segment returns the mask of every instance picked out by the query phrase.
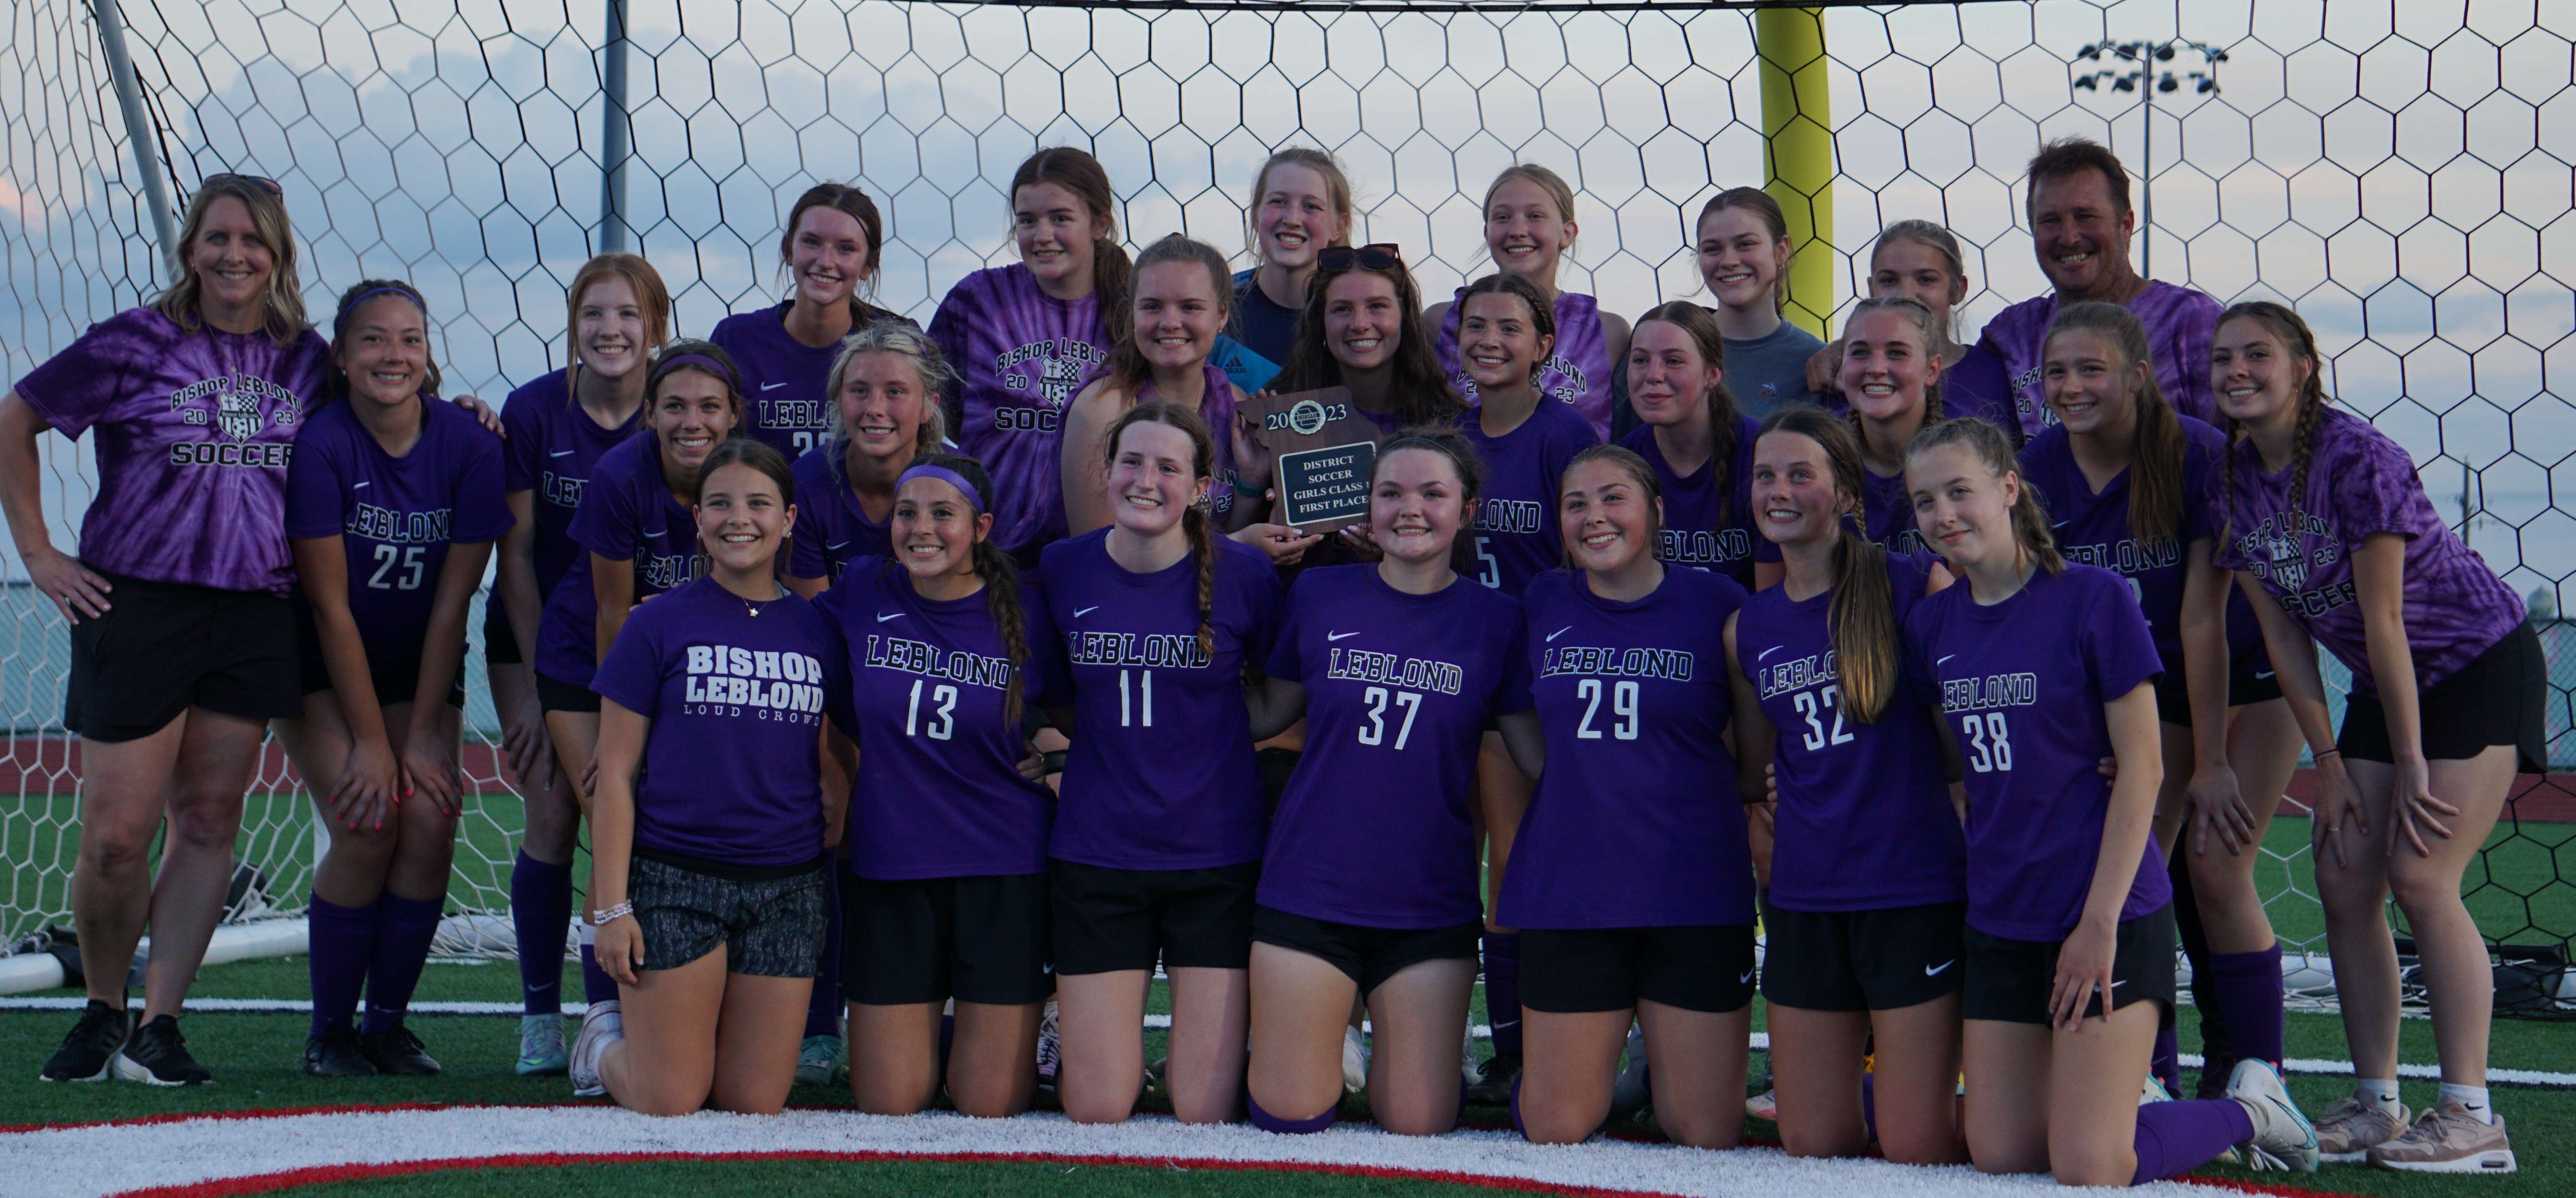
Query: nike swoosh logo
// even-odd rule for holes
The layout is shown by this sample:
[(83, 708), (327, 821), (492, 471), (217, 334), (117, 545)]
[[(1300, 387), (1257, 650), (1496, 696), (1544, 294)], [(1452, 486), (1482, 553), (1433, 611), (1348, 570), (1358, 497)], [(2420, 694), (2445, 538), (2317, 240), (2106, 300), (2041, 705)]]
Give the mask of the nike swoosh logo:
[(1951, 655), (1946, 655), (1936, 660), (1936, 666), (1943, 664), (1957, 655), (1953, 654)]
[(1098, 605), (1078, 609), (1073, 612), (1074, 618), (1081, 618), (1093, 611), (1098, 610)]
[(360, 481), (353, 484), (353, 489), (364, 489), (372, 484), (368, 481)]
[(831, 542), (827, 543), (827, 548), (835, 550), (845, 547), (850, 543), (846, 540), (839, 542)]
[(877, 615), (876, 620), (881, 623), (902, 617), (905, 613), (897, 612), (895, 613), (881, 613)]
[(1926, 977), (1934, 976), (1946, 970), (1950, 965), (1955, 963), (1955, 958), (1936, 966), (1925, 966), (1924, 973)]
[(551, 451), (548, 456), (557, 458), (574, 454), (578, 450), (565, 450), (561, 451)]
[(1551, 634), (1545, 640), (1551, 643), (1566, 632), (1571, 631), (1571, 626), (1567, 626)]
[(666, 536), (666, 530), (650, 530), (642, 534), (645, 538), (650, 539), (660, 538)]
[(1739, 980), (1740, 984), (1749, 984), (1753, 981), (1754, 975), (1754, 970), (1748, 968), (1741, 976)]
[(1496, 1029), (1520, 1026), (1521, 1021), (1517, 1019), (1511, 1020), (1495, 1020), (1489, 1025)]
[(2113, 982), (2112, 986), (2115, 989), (2128, 983), (2128, 979), (2118, 979)]
[(1336, 641), (1361, 634), (1356, 631), (1352, 633), (1336, 633), (1328, 632), (1328, 641)]
[(1763, 660), (1783, 646), (1776, 645), (1761, 651), (1757, 656), (1757, 661)]
[(762, 385), (761, 390), (766, 391), (786, 386), (786, 383), (767, 383)]
[(2072, 521), (2070, 520), (2059, 521), (2052, 524), (2052, 529), (2063, 529)]
[(2275, 677), (2276, 671), (2268, 670), (2262, 670), (2255, 673), (2256, 679), (2270, 679)]

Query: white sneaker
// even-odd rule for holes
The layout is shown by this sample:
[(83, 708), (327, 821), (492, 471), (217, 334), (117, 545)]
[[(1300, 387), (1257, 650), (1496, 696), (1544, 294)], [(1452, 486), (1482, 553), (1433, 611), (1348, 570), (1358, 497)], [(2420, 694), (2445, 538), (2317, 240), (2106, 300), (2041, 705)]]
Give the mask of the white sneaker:
[(1043, 1008), (1040, 1032), (1035, 1051), (1037, 1083), (1042, 1090), (1052, 1092), (1056, 1089), (1060, 1070), (1060, 1041), (1058, 1004), (1055, 999), (1048, 999)]
[(1359, 1028), (1345, 1026), (1341, 1051), (1341, 1069), (1345, 1090), (1353, 1094), (1366, 1091), (1370, 1056), (1370, 1052), (1363, 1039)]
[(1647, 1055), (1641, 1027), (1632, 1023), (1626, 1043), (1627, 1063), (1614, 1084), (1610, 1118), (1611, 1122), (1622, 1122), (1640, 1117), (1651, 1105), (1651, 1089)]
[(2239, 1061), (2231, 1075), (2227, 1095), (2248, 1109), (2255, 1136), (2242, 1147), (2246, 1166), (2256, 1171), (2283, 1170), (2314, 1173), (2321, 1157), (2317, 1131), (2291, 1098), (2279, 1075), (2266, 1061), (2250, 1059)]
[(600, 1072), (600, 1060), (607, 1045), (623, 1038), (620, 1003), (616, 999), (591, 1004), (584, 1016), (569, 1058), (568, 1071), (576, 1097), (592, 1097), (604, 1095), (606, 1091)]

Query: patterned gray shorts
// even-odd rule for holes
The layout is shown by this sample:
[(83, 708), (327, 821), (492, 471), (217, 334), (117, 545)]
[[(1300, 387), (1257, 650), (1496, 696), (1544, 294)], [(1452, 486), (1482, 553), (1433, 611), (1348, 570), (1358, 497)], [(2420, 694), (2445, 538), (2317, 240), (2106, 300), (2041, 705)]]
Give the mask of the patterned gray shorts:
[(824, 938), (828, 876), (822, 868), (780, 879), (751, 881), (716, 876), (637, 856), (631, 859), (628, 889), (642, 935), (646, 970), (662, 970), (685, 966), (721, 946), (728, 950), (727, 972), (766, 977), (814, 977)]

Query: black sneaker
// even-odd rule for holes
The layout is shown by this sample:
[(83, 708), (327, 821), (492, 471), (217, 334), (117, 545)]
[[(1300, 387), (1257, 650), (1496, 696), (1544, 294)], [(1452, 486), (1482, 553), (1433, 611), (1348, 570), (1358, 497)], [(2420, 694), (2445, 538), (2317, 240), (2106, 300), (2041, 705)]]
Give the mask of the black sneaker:
[(40, 1079), (51, 1082), (62, 1081), (95, 1082), (110, 1080), (111, 1061), (130, 1036), (132, 1022), (126, 1012), (105, 1002), (93, 999), (87, 1003), (79, 1020), (41, 1070)]
[(174, 1016), (164, 1015), (152, 1019), (137, 1028), (114, 1058), (113, 1066), (118, 1077), (150, 1085), (173, 1087), (208, 1083), (213, 1080), (211, 1073), (198, 1063), (186, 1049)]
[(433, 1076), (443, 1071), (441, 1065), (425, 1052), (422, 1041), (404, 1025), (398, 1024), (382, 1031), (361, 1033), (357, 1038), (358, 1047), (377, 1072), (398, 1076)]
[(1512, 1087), (1524, 1067), (1520, 1053), (1497, 1053), (1477, 1066), (1477, 1078), (1467, 1088), (1467, 1101), (1470, 1105), (1504, 1107), (1510, 1104)]
[(319, 1077), (375, 1076), (381, 1071), (363, 1052), (357, 1033), (347, 1025), (334, 1025), (317, 1036), (309, 1037), (304, 1047), (303, 1070), (306, 1074)]

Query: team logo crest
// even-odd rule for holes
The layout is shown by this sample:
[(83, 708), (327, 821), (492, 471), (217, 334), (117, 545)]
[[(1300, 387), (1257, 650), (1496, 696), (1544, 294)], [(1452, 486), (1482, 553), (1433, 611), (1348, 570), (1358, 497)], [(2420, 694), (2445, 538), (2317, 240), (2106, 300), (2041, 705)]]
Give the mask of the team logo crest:
[(265, 416), (256, 397), (244, 391), (227, 389), (216, 396), (216, 425), (223, 434), (237, 442), (246, 442), (261, 432), (265, 425)]
[(1048, 404), (1062, 407), (1071, 397), (1081, 376), (1081, 364), (1066, 357), (1049, 356), (1042, 361), (1040, 376), (1040, 395)]
[(2270, 559), (2269, 570), (2273, 583), (2284, 591), (2296, 591), (2302, 588), (2307, 578), (2308, 562), (2297, 537), (2284, 534), (2267, 538), (2266, 549)]

